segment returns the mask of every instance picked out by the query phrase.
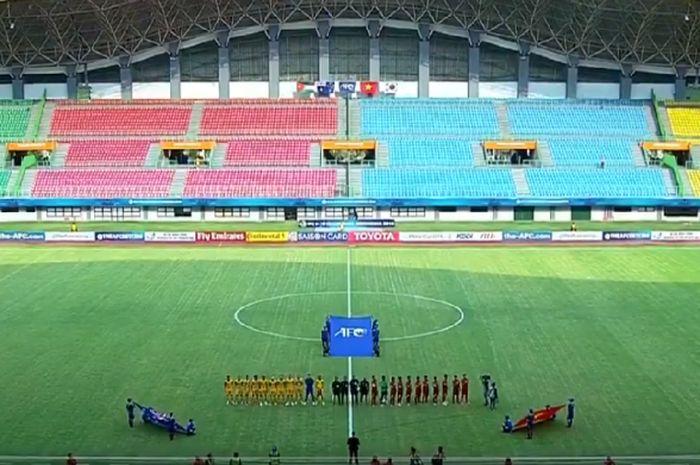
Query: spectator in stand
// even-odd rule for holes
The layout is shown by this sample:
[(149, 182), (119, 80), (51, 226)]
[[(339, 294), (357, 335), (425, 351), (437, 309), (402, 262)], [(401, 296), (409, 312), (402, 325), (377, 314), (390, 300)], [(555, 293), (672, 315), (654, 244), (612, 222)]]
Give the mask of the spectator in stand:
[(610, 457), (612, 456), (607, 456), (603, 462), (603, 465), (616, 465), (616, 462)]
[(431, 465), (443, 465), (445, 457), (444, 451), (442, 446), (438, 446), (437, 450), (433, 456), (431, 460)]
[(198, 456), (195, 456), (194, 461), (193, 459), (192, 465), (204, 465), (204, 461)]
[(376, 455), (374, 455), (370, 463), (370, 465), (381, 465), (381, 463)]
[(72, 453), (68, 453), (67, 456), (66, 465), (77, 465), (77, 459), (74, 458)]
[(600, 169), (604, 169), (605, 167), (605, 159), (601, 157), (600, 164)]
[(349, 457), (348, 463), (351, 464), (354, 457), (354, 462), (356, 465), (359, 464), (358, 456), (359, 452), (360, 440), (356, 435), (354, 430), (351, 435), (347, 440), (347, 442)]
[(240, 457), (238, 452), (234, 452), (231, 459), (229, 461), (229, 465), (242, 465), (242, 461)]

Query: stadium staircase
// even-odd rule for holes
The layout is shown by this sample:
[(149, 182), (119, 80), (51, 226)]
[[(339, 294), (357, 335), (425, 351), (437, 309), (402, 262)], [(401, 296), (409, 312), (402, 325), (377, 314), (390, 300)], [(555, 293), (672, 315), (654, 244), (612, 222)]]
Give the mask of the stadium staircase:
[(171, 186), (170, 191), (170, 197), (182, 197), (184, 192), (187, 176), (189, 169), (176, 169)]
[(474, 166), (479, 167), (486, 166), (486, 161), (484, 152), (482, 144), (479, 142), (475, 142), (471, 145), (473, 157)]
[(662, 172), (663, 181), (665, 189), (667, 195), (674, 196), (678, 195), (678, 192), (672, 171), (668, 169), (663, 169)]
[[(39, 129), (36, 135), (36, 139), (40, 141), (48, 140), (51, 129), (52, 122), (54, 111), (56, 107), (56, 103), (47, 101), (44, 108), (43, 115), (39, 124)], [(33, 134), (29, 140), (33, 139), (34, 135)]]
[(210, 167), (215, 168), (219, 168), (224, 166), (226, 161), (226, 157), (229, 144), (220, 142), (216, 144), (216, 145), (211, 155)]
[(348, 131), (351, 138), (355, 138), (360, 136), (361, 130), (361, 111), (359, 102), (356, 100), (348, 100), (349, 108), (349, 112)]
[(347, 125), (347, 119), (348, 115), (346, 113), (346, 105), (350, 102), (343, 99), (338, 99), (337, 128), (337, 134), (338, 138), (344, 138), (345, 134), (344, 132)]
[(188, 129), (186, 134), (188, 139), (197, 139), (199, 135), (203, 111), (205, 105), (201, 102), (195, 102), (192, 107), (192, 110), (189, 124)]
[(2, 143), (0, 143), (0, 169), (12, 167), (10, 165), (11, 161), (7, 158), (7, 154), (6, 145)]
[[(14, 169), (10, 171), (10, 175), (6, 185), (4, 195), (7, 196), (13, 196), (12, 187), (15, 186), (20, 175), (20, 171), (16, 169)], [(0, 196), (4, 193), (0, 192)]]
[(554, 166), (550, 147), (548, 142), (544, 140), (537, 140), (537, 158), (540, 162), (541, 166), (548, 167)]
[(349, 172), (349, 183), (350, 197), (361, 196), (362, 194), (362, 169), (351, 169)]
[(700, 144), (693, 144), (695, 145), (691, 145), (690, 154), (693, 168), (700, 168)]
[(51, 167), (60, 168), (65, 167), (65, 159), (69, 149), (69, 145), (65, 143), (58, 143), (55, 151), (51, 155)]
[(530, 189), (526, 177), (525, 168), (512, 168), (512, 174), (518, 197), (530, 196)]
[(36, 129), (40, 126), (42, 117), (42, 103), (46, 106), (46, 102), (40, 102), (32, 105), (28, 122), (24, 137), (24, 141), (29, 141), (33, 140), (35, 135)]
[(505, 103), (496, 103), (495, 105), (498, 123), (500, 131), (501, 138), (506, 139), (512, 138), (509, 120), (507, 107)]
[(630, 145), (632, 146), (631, 151), (633, 157), (634, 165), (637, 167), (643, 167), (648, 166), (642, 149), (638, 143), (633, 143)]
[[(656, 114), (658, 117), (658, 127), (661, 134), (663, 136), (672, 134), (670, 120), (665, 106), (659, 106)], [(655, 127), (654, 125), (650, 127)]]
[(34, 186), (37, 174), (37, 169), (27, 169), (18, 190), (17, 194), (22, 197), (30, 197)]
[(335, 190), (336, 196), (346, 196), (347, 185), (346, 180), (347, 179), (346, 175), (346, 171), (345, 167), (341, 168), (336, 168), (336, 186)]
[(376, 147), (375, 158), (375, 163), (376, 167), (388, 167), (390, 164), (390, 160), (389, 149), (387, 144), (383, 142), (378, 142)]
[(161, 161), (161, 155), (162, 151), (159, 143), (151, 143), (149, 147), (144, 166), (147, 167), (155, 167), (159, 166), (159, 162)]
[[(664, 133), (660, 126), (663, 122), (656, 120), (655, 113), (651, 105), (645, 105), (644, 108), (645, 117), (647, 122), (647, 126), (652, 129), (655, 135), (662, 134)], [(660, 113), (665, 113), (664, 111)]]
[(684, 168), (680, 169), (681, 181), (684, 188), (685, 196), (688, 197), (694, 196), (694, 189), (689, 177), (688, 170)]
[(319, 143), (312, 143), (309, 148), (309, 166), (313, 168), (320, 168), (323, 164), (322, 158), (321, 147)]

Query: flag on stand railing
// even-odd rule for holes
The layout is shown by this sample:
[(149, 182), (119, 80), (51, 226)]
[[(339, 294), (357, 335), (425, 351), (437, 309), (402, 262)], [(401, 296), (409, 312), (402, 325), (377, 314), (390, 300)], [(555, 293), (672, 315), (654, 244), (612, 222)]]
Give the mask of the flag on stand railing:
[(396, 82), (385, 82), (384, 85), (384, 93), (390, 95), (395, 95), (397, 92), (398, 83)]
[(330, 97), (334, 93), (335, 89), (335, 81), (318, 81), (315, 83), (317, 95), (320, 97)]
[(360, 84), (360, 91), (363, 95), (371, 97), (377, 95), (379, 88), (379, 83), (376, 81), (362, 81)]
[(309, 98), (316, 93), (316, 87), (314, 82), (302, 81), (297, 81), (296, 86), (296, 98)]
[(349, 97), (356, 93), (357, 89), (357, 81), (339, 81), (339, 91), (343, 97)]

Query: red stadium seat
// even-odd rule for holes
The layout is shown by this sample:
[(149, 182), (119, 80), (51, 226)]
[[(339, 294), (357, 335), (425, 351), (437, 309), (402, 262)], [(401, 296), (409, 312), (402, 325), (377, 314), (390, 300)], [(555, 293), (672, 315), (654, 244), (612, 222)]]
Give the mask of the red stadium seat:
[(278, 197), (301, 198), (323, 198), (335, 196), (336, 184), (336, 170), (308, 169), (290, 170), (206, 170), (189, 172), (187, 178), (183, 197)]
[(38, 171), (32, 193), (33, 197), (65, 197), (88, 198), (108, 198), (131, 197), (135, 198), (168, 197), (175, 172), (171, 170), (86, 170), (76, 169), (74, 170), (44, 170)]
[(150, 141), (144, 140), (85, 140), (71, 143), (65, 161), (65, 167), (105, 167), (109, 166), (120, 167), (140, 167), (144, 166), (150, 145)]
[(309, 166), (309, 152), (312, 142), (308, 140), (280, 139), (241, 139), (229, 141), (226, 157), (224, 162), (225, 166)]
[(155, 107), (133, 106), (117, 106), (101, 107), (86, 105), (88, 106), (60, 106), (54, 111), (50, 134), (55, 136), (72, 135), (103, 135), (110, 136), (133, 135), (184, 135), (188, 130), (191, 114), (191, 108), (183, 106), (159, 106)]

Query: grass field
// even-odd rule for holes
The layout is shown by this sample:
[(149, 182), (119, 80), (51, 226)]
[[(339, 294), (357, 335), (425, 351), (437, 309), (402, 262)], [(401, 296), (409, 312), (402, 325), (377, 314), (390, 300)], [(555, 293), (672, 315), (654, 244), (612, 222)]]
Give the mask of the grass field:
[[(478, 404), (478, 387), (472, 386), (472, 406), (377, 408), (358, 406), (353, 412), (353, 427), (362, 439), (362, 453), (400, 456), (413, 444), (427, 456), (440, 443), (451, 456), (540, 456), (700, 454), (698, 410), (700, 403), (700, 311), (700, 249), (689, 247), (620, 248), (476, 248), (231, 249), (0, 247), (0, 324), (2, 391), (0, 398), (0, 455), (62, 455), (69, 450), (81, 455), (191, 456), (197, 453), (264, 455), (275, 443), (285, 456), (342, 456), (349, 425), (346, 407), (229, 407), (224, 404), (222, 384), (225, 374), (324, 374), (326, 379), (347, 374), (347, 360), (321, 358), (319, 344), (258, 334), (235, 323), (236, 309), (262, 298), (281, 296), (242, 310), (238, 317), (248, 325), (293, 336), (316, 337), (325, 314), (347, 312), (349, 269), (352, 313), (375, 315), (381, 322), (383, 336), (400, 339), (385, 343), (381, 359), (354, 359), (353, 372), (360, 376), (469, 374), (473, 381), (487, 371), (499, 382), (502, 402), (494, 414)], [(561, 419), (538, 430), (534, 441), (498, 432), (504, 414), (519, 416), (529, 407), (564, 401), (573, 394), (577, 400), (577, 422), (569, 431)], [(198, 421), (199, 435), (170, 442), (165, 433), (144, 426), (128, 430), (123, 403), (128, 396)], [(460, 316), (454, 308), (421, 297), (443, 300), (463, 309), (465, 321), (447, 332), (415, 339), (401, 338), (445, 328)]]

